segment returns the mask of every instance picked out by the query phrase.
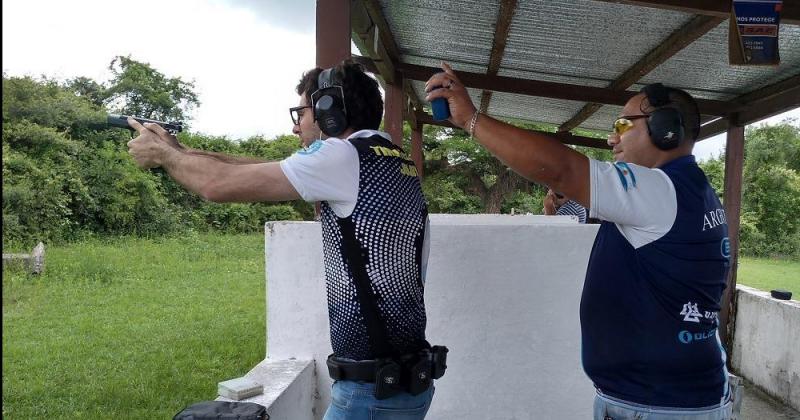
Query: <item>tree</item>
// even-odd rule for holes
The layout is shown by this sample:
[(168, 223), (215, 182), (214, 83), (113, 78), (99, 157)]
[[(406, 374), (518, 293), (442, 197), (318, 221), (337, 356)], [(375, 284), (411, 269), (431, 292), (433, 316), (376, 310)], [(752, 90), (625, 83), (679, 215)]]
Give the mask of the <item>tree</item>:
[[(745, 153), (742, 181), (742, 196), (740, 224), (740, 244), (742, 254), (754, 256), (790, 256), (800, 254), (800, 181), (800, 128), (790, 119), (779, 124), (756, 127), (748, 127), (745, 132)], [(723, 198), (725, 159), (722, 155), (699, 164), (719, 196)]]
[[(62, 83), (48, 79), (37, 80), (27, 77), (3, 77), (3, 127), (2, 131), (3, 185), (3, 248), (29, 248), (38, 241), (57, 242), (77, 239), (94, 234), (111, 235), (128, 234), (153, 236), (185, 231), (189, 228), (230, 232), (259, 232), (267, 220), (294, 220), (313, 217), (313, 207), (302, 201), (285, 204), (257, 203), (226, 205), (206, 202), (177, 184), (162, 171), (141, 171), (127, 153), (126, 143), (131, 135), (124, 130), (108, 129), (105, 124), (106, 111), (102, 105), (107, 89), (89, 78), (78, 78)], [(253, 155), (271, 160), (282, 159), (298, 148), (297, 137), (283, 136), (273, 140), (255, 137), (239, 142), (222, 137), (212, 137), (184, 132), (179, 135), (181, 141), (192, 147), (233, 154)], [(174, 110), (164, 109), (167, 114), (178, 115)]]
[[(528, 212), (536, 214), (541, 212), (543, 200), (547, 187), (529, 181), (505, 166), (476, 141), (470, 138), (461, 130), (439, 127), (425, 126), (424, 147), (426, 154), (424, 188), (429, 201), (434, 209), (458, 212), (474, 212), (473, 203), (477, 200), (480, 204), (480, 211), (490, 213)], [(574, 147), (577, 151), (595, 159), (604, 160), (612, 160), (612, 153), (608, 150), (585, 147)], [(551, 125), (511, 122), (524, 129), (550, 132), (554, 132), (557, 127)], [(581, 135), (602, 138), (602, 134), (582, 130)], [(460, 188), (462, 195), (455, 193)]]
[[(482, 212), (489, 213), (500, 213), (504, 199), (519, 190), (530, 191), (530, 182), (506, 167), (495, 158), (482, 146), (465, 135), (464, 131), (445, 128), (440, 128), (430, 133), (431, 137), (426, 136), (428, 147), (424, 172), (427, 176), (446, 184), (452, 196), (454, 186), (460, 188), (468, 196), (474, 196), (479, 200)], [(471, 201), (454, 197), (454, 202), (461, 202), (465, 205)], [(434, 189), (428, 186), (429, 191)]]
[(108, 95), (106, 87), (102, 84), (97, 82), (90, 78), (81, 76), (67, 81), (65, 87), (79, 97), (85, 98), (86, 99), (97, 107), (102, 107), (107, 98)]
[(165, 121), (184, 121), (188, 119), (190, 110), (200, 104), (192, 82), (185, 82), (180, 78), (168, 78), (162, 73), (154, 69), (148, 64), (134, 60), (129, 57), (117, 56), (112, 61), (109, 67), (114, 76), (110, 83), (110, 87), (105, 91), (105, 105), (110, 109), (118, 113)]
[(712, 158), (704, 162), (699, 163), (700, 168), (701, 168), (720, 199), (723, 200), (725, 167), (724, 155), (721, 155), (714, 158)]
[(800, 255), (800, 129), (789, 120), (779, 124), (746, 129), (745, 158), (743, 171), (742, 230), (742, 252), (752, 255)]

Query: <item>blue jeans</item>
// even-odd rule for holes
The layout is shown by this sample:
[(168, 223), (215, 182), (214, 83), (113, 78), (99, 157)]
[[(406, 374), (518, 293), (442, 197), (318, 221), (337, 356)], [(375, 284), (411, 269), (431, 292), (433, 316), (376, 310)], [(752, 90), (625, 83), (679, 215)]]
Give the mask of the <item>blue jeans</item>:
[(428, 410), (433, 396), (434, 387), (432, 385), (427, 391), (415, 396), (405, 392), (383, 400), (377, 400), (374, 395), (375, 387), (374, 383), (368, 383), (349, 381), (336, 381), (333, 385), (331, 395), (331, 403), (326, 412), (323, 420), (423, 420)]
[(621, 400), (597, 393), (594, 404), (594, 420), (610, 419), (615, 420), (727, 420), (732, 419), (732, 402), (728, 401), (725, 405), (695, 409), (646, 406)]

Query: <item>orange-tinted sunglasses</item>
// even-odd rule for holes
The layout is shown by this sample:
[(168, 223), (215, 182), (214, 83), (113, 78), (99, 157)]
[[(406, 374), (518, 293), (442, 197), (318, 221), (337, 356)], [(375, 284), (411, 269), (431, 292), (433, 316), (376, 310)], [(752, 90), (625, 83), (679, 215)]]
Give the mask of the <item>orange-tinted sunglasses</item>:
[(613, 132), (618, 135), (621, 135), (629, 130), (634, 127), (633, 120), (643, 118), (648, 118), (650, 115), (640, 114), (642, 115), (623, 116), (614, 121), (613, 126)]

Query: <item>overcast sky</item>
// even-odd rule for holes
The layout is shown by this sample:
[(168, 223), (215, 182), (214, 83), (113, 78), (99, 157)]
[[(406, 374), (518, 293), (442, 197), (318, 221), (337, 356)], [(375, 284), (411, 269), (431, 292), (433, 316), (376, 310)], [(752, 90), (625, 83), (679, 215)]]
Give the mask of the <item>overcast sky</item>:
[[(301, 74), (315, 65), (315, 0), (140, 0), (133, 2), (90, 0), (57, 1), (47, 0), (3, 0), (2, 5), (2, 60), (3, 72), (10, 76), (45, 76), (61, 79), (83, 76), (105, 82), (110, 76), (108, 65), (114, 56), (123, 55), (147, 63), (168, 76), (194, 82), (202, 105), (193, 112), (192, 130), (210, 134), (241, 138), (259, 134), (269, 137), (292, 132), (287, 107), (295, 106), (298, 100), (294, 90)], [(698, 143), (694, 153), (702, 159), (719, 154), (724, 147), (724, 135)], [(773, 123), (791, 116), (800, 122), (800, 109), (769, 119)]]

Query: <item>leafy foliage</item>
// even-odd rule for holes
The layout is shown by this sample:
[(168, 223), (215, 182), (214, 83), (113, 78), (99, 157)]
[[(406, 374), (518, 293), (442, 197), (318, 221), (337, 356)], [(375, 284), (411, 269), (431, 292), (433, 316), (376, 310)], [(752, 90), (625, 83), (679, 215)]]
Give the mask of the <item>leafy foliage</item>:
[(118, 56), (113, 59), (109, 68), (114, 76), (111, 82), (111, 86), (105, 91), (105, 103), (110, 109), (126, 115), (133, 115), (163, 121), (182, 121), (186, 119), (188, 110), (200, 104), (198, 97), (194, 90), (194, 84), (190, 82), (185, 82), (178, 78), (168, 78), (147, 64), (136, 61), (128, 57)]
[[(781, 124), (747, 128), (745, 135), (745, 160), (743, 171), (740, 239), (741, 251), (744, 255), (759, 256), (800, 256), (800, 174), (800, 128), (792, 121), (786, 121)], [(721, 198), (724, 187), (725, 155), (701, 163), (701, 166)]]
[[(116, 76), (108, 88), (88, 78), (77, 78), (61, 84), (49, 79), (36, 80), (28, 77), (3, 77), (3, 248), (29, 249), (36, 241), (63, 242), (98, 235), (130, 235), (149, 236), (211, 230), (240, 233), (262, 231), (264, 221), (308, 218), (313, 217), (313, 207), (305, 202), (278, 204), (263, 203), (223, 205), (206, 202), (177, 184), (161, 170), (141, 171), (128, 155), (125, 144), (131, 137), (126, 131), (105, 128), (106, 105), (113, 103), (124, 104), (122, 112), (159, 119), (182, 119), (197, 100), (191, 84), (165, 77), (147, 65), (124, 57), (117, 57), (112, 63)], [(237, 143), (221, 137), (182, 133), (180, 140), (192, 147), (239, 155), (251, 155), (269, 160), (284, 158), (297, 149), (299, 143), (294, 136), (281, 136), (273, 140), (256, 137)]]
[[(62, 83), (46, 78), (38, 80), (27, 77), (3, 77), (3, 248), (30, 248), (38, 239), (53, 242), (74, 240), (97, 235), (132, 235), (149, 236), (196, 231), (258, 232), (266, 220), (311, 220), (314, 216), (313, 205), (300, 201), (288, 203), (216, 204), (205, 201), (181, 187), (161, 170), (140, 171), (129, 157), (125, 145), (130, 136), (123, 130), (107, 129), (104, 124), (108, 110), (162, 120), (186, 120), (199, 102), (192, 83), (168, 77), (146, 64), (121, 55), (111, 60), (112, 79), (107, 85), (82, 76)], [(800, 130), (794, 121), (746, 130), (741, 219), (741, 249), (744, 254), (757, 256), (800, 255), (800, 149)], [(540, 213), (546, 188), (528, 181), (507, 168), (462, 131), (428, 125), (423, 131), (424, 167), (423, 189), (431, 212), (454, 213)], [(179, 141), (195, 149), (274, 160), (286, 158), (300, 146), (294, 135), (268, 139), (257, 136), (239, 141), (223, 137), (186, 132), (179, 134)], [(721, 198), (724, 181), (724, 155), (700, 164)], [(581, 147), (574, 149), (598, 160), (612, 160), (611, 151)], [(522, 128), (553, 131), (553, 126), (525, 124), (511, 121)], [(410, 126), (404, 126), (405, 147), (410, 150)], [(582, 130), (576, 134), (602, 139), (604, 135)]]

